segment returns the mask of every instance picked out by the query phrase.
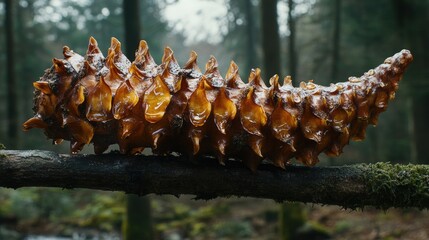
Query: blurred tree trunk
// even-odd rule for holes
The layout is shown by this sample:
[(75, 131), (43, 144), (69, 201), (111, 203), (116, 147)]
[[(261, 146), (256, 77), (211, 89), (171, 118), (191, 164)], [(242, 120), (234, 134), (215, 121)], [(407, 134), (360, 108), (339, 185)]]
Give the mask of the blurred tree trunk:
[[(305, 210), (302, 204), (298, 203), (286, 203), (281, 204), (280, 211), (280, 215), (279, 219), (281, 239), (286, 240), (298, 239), (297, 233), (299, 229), (303, 227), (306, 221), (306, 217)], [(288, 25), (290, 33), (289, 37), (288, 52), (289, 72), (293, 82), (294, 86), (298, 86), (297, 79), (297, 66), (296, 41), (296, 20), (293, 14), (294, 9), (295, 5), (294, 0), (288, 0)]]
[(429, 60), (429, 32), (421, 30), (429, 24), (429, 2), (417, 0), (396, 0), (393, 2), (396, 11), (396, 15), (400, 38), (401, 38), (404, 46), (410, 49), (414, 56), (415, 61), (410, 67), (409, 71), (412, 99), (412, 116), (414, 131), (413, 133), (416, 152), (417, 163), (425, 164), (429, 164), (429, 149), (427, 141), (429, 134), (429, 126), (428, 122), (429, 116), (429, 111), (426, 109), (429, 102), (429, 87), (428, 89), (429, 70), (428, 66)]
[(18, 123), (17, 108), (18, 105), (17, 100), (17, 90), (16, 83), (14, 67), (15, 69), (14, 44), (14, 23), (13, 19), (14, 13), (14, 0), (5, 0), (5, 21), (6, 35), (7, 63), (6, 67), (7, 75), (7, 88), (6, 86), (8, 97), (7, 105), (8, 121), (7, 127), (8, 147), (11, 148), (16, 148), (18, 139), (17, 138), (17, 121)]
[(413, 34), (408, 35), (412, 42), (411, 48), (416, 60), (414, 63), (416, 72), (413, 87), (412, 86), (413, 94), (412, 93), (413, 101), (413, 116), (415, 132), (415, 139), (417, 154), (417, 161), (421, 164), (429, 164), (429, 148), (428, 144), (429, 128), (428, 120), (429, 116), (428, 106), (429, 102), (429, 87), (428, 89), (429, 71), (428, 65), (429, 63), (429, 32), (426, 30), (421, 30), (429, 24), (429, 5), (428, 1), (411, 1), (406, 3), (414, 2), (414, 7), (415, 11), (411, 12), (408, 12), (408, 18), (415, 21), (405, 28), (410, 26), (413, 30)]
[[(142, 197), (134, 194), (126, 195), (126, 218), (124, 222), (124, 239), (128, 240), (141, 239), (153, 239), (153, 232), (151, 214), (151, 208), (150, 199), (148, 196)], [(125, 30), (125, 42), (126, 56), (132, 61), (135, 55), (135, 51), (139, 45), (140, 37), (139, 3), (139, 0), (123, 0), (123, 10)]]
[(255, 63), (256, 57), (253, 57), (256, 55), (255, 38), (254, 34), (255, 24), (253, 20), (254, 16), (253, 15), (252, 7), (253, 9), (252, 2), (249, 0), (244, 0), (245, 4), (245, 17), (246, 23), (247, 43), (247, 47), (246, 51), (247, 59), (246, 57), (247, 63), (247, 69), (249, 70), (253, 68), (255, 68), (256, 62)]
[(288, 25), (290, 33), (289, 40), (288, 51), (289, 49), (289, 75), (296, 81), (293, 83), (298, 84), (296, 83), (297, 75), (297, 64), (296, 45), (295, 43), (296, 39), (296, 31), (295, 27), (296, 25), (295, 18), (293, 15), (294, 5), (294, 1), (292, 0), (288, 0)]
[(124, 239), (128, 240), (141, 239), (154, 239), (153, 232), (151, 210), (151, 202), (148, 196), (141, 197), (137, 195), (133, 194), (127, 194), (126, 197), (126, 218), (124, 224)]
[(262, 29), (262, 40), (263, 54), (264, 58), (263, 60), (264, 72), (263, 70), (265, 81), (268, 81), (270, 77), (276, 74), (281, 75), (280, 68), (280, 49), (279, 26), (277, 20), (277, 0), (265, 0), (260, 3), (261, 7)]
[(135, 50), (138, 48), (140, 40), (140, 24), (139, 9), (140, 3), (139, 5), (139, 0), (123, 0), (123, 11), (125, 30), (125, 42), (126, 56), (132, 61), (135, 55)]
[(281, 240), (290, 240), (299, 239), (297, 236), (297, 231), (304, 226), (305, 222), (306, 216), (303, 205), (301, 203), (293, 202), (287, 202), (281, 204), (280, 214), (279, 219)]
[[(277, 73), (280, 74), (280, 48), (279, 41), (280, 41), (278, 29), (277, 14), (277, 1), (275, 0), (261, 1), (262, 19), (262, 38), (264, 58), (265, 75), (264, 75), (267, 80), (273, 75)], [(299, 204), (293, 203), (282, 203), (279, 212), (279, 227), (281, 238), (283, 240), (295, 239), (296, 233), (299, 228), (302, 227), (305, 222), (305, 216), (303, 207)], [(291, 34), (290, 33), (289, 46), (289, 71), (291, 75), (293, 79), (296, 74), (296, 70), (295, 39), (295, 23), (292, 16), (293, 6), (293, 1), (289, 0), (289, 7), (288, 15), (290, 19), (288, 21)]]
[(331, 74), (331, 79), (329, 79), (333, 82), (338, 82), (339, 57), (340, 49), (340, 30), (341, 24), (340, 26), (341, 20), (341, 0), (334, 0), (334, 7), (333, 5), (334, 13), (334, 20), (333, 41), (332, 57)]
[[(341, 0), (334, 0), (333, 3), (332, 9), (333, 15), (333, 19), (334, 27), (333, 25), (332, 46), (332, 54), (331, 56), (332, 60), (331, 64), (330, 81), (334, 83), (339, 82), (338, 77), (339, 62), (340, 44), (340, 37), (341, 15)], [(334, 164), (334, 157), (327, 156), (330, 165)]]
[[(16, 78), (20, 80), (16, 84), (18, 101), (16, 105), (25, 110), (30, 110), (33, 105), (33, 101), (23, 96), (32, 96), (34, 90), (31, 82), (36, 80), (34, 74), (37, 67), (35, 63), (39, 61), (41, 51), (43, 51), (45, 47), (38, 44), (34, 39), (34, 38), (42, 38), (34, 30), (35, 26), (29, 26), (28, 22), (32, 22), (34, 18), (34, 2), (29, 1), (27, 6), (16, 5), (15, 14), (16, 18), (15, 25), (15, 44), (19, 47), (14, 50), (16, 56), (26, 56), (15, 59), (15, 64)], [(20, 137), (20, 132), (18, 128), (18, 134), (19, 144), (27, 146), (28, 140), (29, 139)], [(19, 114), (20, 118), (16, 119), (19, 124), (23, 121), (22, 117), (27, 117), (23, 114)], [(32, 113), (33, 112), (28, 112), (28, 118)], [(33, 35), (33, 40), (28, 37)]]

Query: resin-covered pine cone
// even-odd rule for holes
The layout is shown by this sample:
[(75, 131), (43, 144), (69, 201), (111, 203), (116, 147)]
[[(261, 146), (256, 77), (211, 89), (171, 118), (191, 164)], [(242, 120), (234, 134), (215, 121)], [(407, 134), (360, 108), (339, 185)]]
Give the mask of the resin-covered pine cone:
[(53, 65), (34, 85), (35, 89), (34, 108), (35, 116), (23, 124), (23, 129), (42, 128), (47, 136), (57, 144), (64, 139), (71, 141), (71, 153), (78, 153), (85, 144), (93, 143), (96, 154), (102, 153), (112, 144), (119, 144), (121, 153), (132, 154), (140, 153), (146, 148), (151, 148), (155, 154), (165, 154), (175, 152), (190, 156), (205, 154), (217, 156), (222, 165), (227, 158), (240, 159), (254, 171), (264, 158), (282, 168), (294, 157), (306, 165), (315, 165), (318, 161), (318, 155), (322, 152), (336, 157), (350, 140), (362, 140), (365, 136), (365, 130), (368, 124), (376, 124), (379, 113), (385, 110), (389, 100), (394, 98), (401, 77), (413, 57), (408, 50), (404, 50), (386, 59), (384, 63), (360, 77), (350, 77), (347, 82), (334, 84), (326, 87), (315, 84), (311, 81), (307, 83), (302, 82), (298, 88), (292, 86), (290, 77), (286, 77), (283, 84), (279, 83), (277, 74), (270, 79), (271, 86), (267, 87), (261, 78), (259, 69), (252, 70), (247, 84), (240, 79), (237, 65), (232, 61), (225, 78), (220, 75), (216, 59), (212, 56), (206, 64), (206, 69), (203, 74), (196, 64), (197, 54), (193, 51), (184, 67), (179, 66), (170, 48), (165, 48), (161, 64), (156, 64), (149, 52), (146, 41), (141, 41), (132, 64), (121, 51), (119, 41), (113, 37), (106, 59), (102, 54), (95, 39), (91, 37), (85, 58), (64, 46), (64, 59), (53, 59)]

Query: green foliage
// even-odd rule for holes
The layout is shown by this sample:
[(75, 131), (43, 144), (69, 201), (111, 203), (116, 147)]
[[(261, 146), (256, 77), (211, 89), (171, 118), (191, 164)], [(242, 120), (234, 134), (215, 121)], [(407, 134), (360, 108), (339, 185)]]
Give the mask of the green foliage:
[(13, 203), (11, 198), (10, 197), (12, 190), (0, 190), (0, 216), (8, 216), (12, 215), (11, 207)]
[(165, 232), (174, 229), (187, 229), (187, 230), (191, 236), (206, 236), (213, 232), (214, 230), (210, 223), (213, 219), (229, 212), (229, 208), (227, 204), (221, 203), (205, 206), (198, 208), (192, 208), (188, 205), (184, 205), (183, 203), (175, 203), (164, 206), (162, 210), (156, 207), (155, 206), (154, 212), (162, 211), (156, 215), (160, 216), (155, 219), (158, 223), (159, 222), (156, 226), (156, 230), (159, 232)]
[(334, 233), (342, 233), (347, 231), (353, 227), (353, 223), (349, 221), (345, 220), (340, 221), (336, 222), (335, 226), (334, 227)]
[(18, 233), (17, 232), (6, 228), (7, 227), (0, 226), (0, 239), (17, 240), (22, 239), (22, 236)]
[(110, 231), (119, 229), (122, 221), (125, 210), (123, 203), (124, 195), (119, 193), (113, 194), (94, 194), (92, 198), (90, 203), (81, 208), (74, 211), (70, 219), (71, 220), (75, 219), (77, 224), (82, 227), (89, 227), (98, 228), (106, 231)]
[(92, 228), (101, 231), (119, 231), (122, 220), (122, 217), (125, 210), (123, 204), (123, 194), (119, 193), (103, 193), (86, 190), (66, 190), (46, 188), (24, 188), (18, 190), (4, 189), (0, 189), (0, 216), (16, 217), (19, 222), (35, 223), (40, 222), (55, 222), (57, 225), (57, 231), (70, 231), (65, 227), (60, 227), (65, 225), (86, 228)]
[(42, 219), (55, 221), (64, 216), (70, 215), (73, 210), (72, 192), (59, 189), (53, 189), (39, 188), (37, 189), (22, 189), (18, 191), (14, 191), (10, 193), (10, 211), (20, 219), (34, 220), (40, 218)]
[(216, 224), (213, 228), (217, 238), (224, 238), (226, 237), (234, 239), (243, 238), (250, 238), (253, 232), (252, 226), (249, 222), (245, 221), (246, 222), (230, 221), (227, 221)]
[(326, 240), (331, 238), (331, 230), (328, 228), (316, 222), (306, 222), (301, 228), (297, 230), (298, 239), (326, 239)]

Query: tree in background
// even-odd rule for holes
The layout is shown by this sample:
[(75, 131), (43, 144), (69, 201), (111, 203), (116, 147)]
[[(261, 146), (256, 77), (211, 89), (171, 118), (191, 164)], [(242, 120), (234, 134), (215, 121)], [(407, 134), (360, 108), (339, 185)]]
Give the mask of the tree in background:
[[(23, 56), (16, 59), (13, 65), (13, 57), (8, 57), (6, 62), (17, 69), (17, 77), (21, 80), (11, 88), (23, 96), (21, 101), (10, 101), (15, 111), (25, 106), (24, 114), (31, 114), (32, 99), (28, 97), (32, 95), (33, 89), (31, 82), (36, 81), (41, 72), (48, 67), (52, 56), (61, 57), (61, 46), (67, 45), (80, 54), (85, 54), (88, 40), (88, 36), (94, 36), (98, 41), (101, 48), (106, 51), (112, 35), (124, 40), (124, 22), (126, 18), (122, 18), (122, 0), (107, 1), (103, 4), (97, 4), (92, 0), (84, 2), (65, 1), (59, 6), (53, 6), (48, 0), (28, 1), (21, 1), (9, 1), (16, 10), (16, 42), (20, 47), (14, 50), (15, 56)], [(166, 25), (161, 19), (157, 1), (148, 0), (139, 8), (133, 9), (142, 19), (130, 16), (129, 20), (132, 25), (126, 24), (125, 28), (129, 27), (134, 30), (128, 31), (135, 35), (125, 39), (126, 55), (132, 60), (139, 41), (140, 21), (145, 21), (146, 40), (151, 43), (151, 53), (160, 57), (162, 53), (162, 46), (157, 39), (165, 33)], [(52, 146), (34, 146), (40, 141), (31, 141), (32, 137), (23, 139), (25, 148), (41, 148), (48, 149)], [(138, 200), (145, 209), (150, 206), (150, 202)], [(143, 217), (135, 207), (130, 213), (136, 213), (132, 216)], [(5, 119), (16, 125), (21, 122), (8, 117)], [(13, 25), (8, 22), (11, 18), (5, 18), (5, 26), (12, 28)], [(32, 133), (28, 133), (40, 139), (40, 132)], [(138, 224), (135, 229), (139, 230), (144, 229), (142, 225)], [(20, 131), (16, 128), (10, 132), (15, 134)], [(128, 39), (134, 39), (136, 43), (128, 43)], [(57, 11), (57, 7), (61, 7), (61, 11)], [(152, 234), (152, 230), (145, 232)], [(12, 14), (7, 11), (8, 17)], [(14, 78), (7, 77), (8, 81)], [(8, 97), (8, 101), (14, 98)], [(6, 144), (12, 148), (12, 144)], [(6, 48), (12, 50), (8, 45)], [(51, 11), (55, 13), (49, 15)], [(147, 235), (143, 238), (148, 239)], [(14, 91), (6, 91), (10, 93)]]
[(245, 21), (247, 37), (246, 46), (247, 58), (247, 71), (245, 72), (250, 72), (250, 69), (254, 68), (256, 66), (257, 60), (256, 62), (257, 57), (255, 57), (257, 54), (256, 48), (256, 44), (255, 29), (257, 29), (256, 22), (254, 19), (255, 14), (254, 11), (254, 7), (251, 0), (244, 0), (245, 4)]
[[(341, 58), (341, 64), (339, 70), (339, 74), (346, 77), (347, 72), (356, 72), (356, 75), (360, 75), (371, 66), (376, 65), (384, 60), (386, 53), (396, 52), (407, 47), (415, 54), (417, 53), (412, 48), (401, 43), (398, 37), (397, 16), (393, 5), (393, 1), (385, 0), (381, 0), (376, 2), (372, 1), (346, 2), (342, 2), (341, 31), (342, 44), (341, 45), (341, 54), (345, 56)], [(411, 137), (412, 131), (409, 130), (410, 118), (412, 112), (409, 108), (410, 97), (409, 92), (410, 83), (415, 82), (415, 78), (412, 73), (416, 66), (416, 60), (411, 66), (404, 81), (400, 83), (400, 88), (398, 93), (401, 97), (401, 101), (391, 101), (392, 109), (380, 117), (377, 128), (369, 128), (367, 131), (367, 140), (361, 143), (352, 144), (353, 148), (357, 150), (353, 156), (349, 153), (348, 157), (354, 159), (367, 159), (372, 162), (379, 161), (403, 162), (412, 159), (411, 154), (412, 145)], [(373, 9), (378, 8), (380, 5), (384, 6), (382, 11), (373, 11)], [(404, 14), (401, 9), (400, 15)]]
[[(45, 25), (39, 22), (33, 21), (37, 15), (37, 11), (41, 8), (35, 6), (35, 1), (19, 1), (19, 4), (16, 4), (16, 25), (15, 29), (16, 37), (16, 43), (19, 47), (15, 49), (16, 60), (17, 89), (18, 101), (15, 106), (19, 112), (19, 116), (17, 120), (18, 125), (23, 122), (26, 117), (30, 117), (32, 113), (29, 109), (32, 109), (33, 104), (32, 99), (27, 96), (32, 96), (34, 90), (31, 83), (38, 80), (38, 74), (43, 72), (51, 63), (48, 61), (41, 61), (42, 58), (47, 60), (52, 58), (52, 54), (46, 45), (46, 34), (52, 25), (48, 24)], [(35, 147), (33, 143), (39, 141), (33, 141), (32, 137), (38, 137), (33, 133), (29, 132), (30, 136), (23, 132), (18, 128), (17, 133), (20, 140), (19, 143), (20, 147), (26, 149)], [(22, 137), (24, 133), (26, 137)]]
[(164, 46), (164, 42), (169, 39), (165, 39), (169, 30), (166, 22), (163, 18), (161, 8), (161, 3), (167, 0), (145, 0), (140, 2), (139, 11), (140, 17), (140, 21), (142, 24), (143, 32), (142, 30), (140, 38), (147, 41), (150, 48), (150, 52), (154, 59), (161, 59), (163, 54)]
[[(279, 74), (281, 77), (280, 61), (279, 26), (277, 20), (277, 0), (261, 1), (262, 37), (264, 59), (263, 57), (264, 63), (264, 79), (268, 79), (275, 74)], [(296, 239), (297, 231), (305, 224), (305, 215), (302, 205), (295, 203), (282, 203), (279, 212), (279, 227), (281, 239), (286, 240)], [(293, 9), (293, 1), (289, 0), (288, 20), (290, 33), (289, 46), (289, 72), (296, 74), (297, 64), (296, 66), (295, 43), (295, 22), (292, 15)], [(292, 78), (296, 77), (292, 74)]]
[[(126, 197), (126, 218), (124, 222), (124, 239), (128, 240), (139, 239), (153, 239), (153, 232), (151, 214), (151, 202), (148, 196), (143, 197), (133, 194), (128, 194)], [(123, 11), (125, 35), (125, 48), (126, 56), (132, 61), (135, 51), (139, 45), (141, 28), (140, 23), (140, 0), (123, 0)]]
[(279, 29), (279, 25), (277, 21), (277, 0), (268, 0), (264, 1), (261, 1), (261, 18), (262, 22), (261, 26), (262, 38), (263, 60), (263, 72), (265, 81), (268, 81), (269, 78), (275, 74), (279, 74), (281, 77), (280, 60), (280, 44)]
[(292, 80), (295, 86), (297, 86), (297, 81), (296, 83), (297, 75), (297, 61), (296, 46), (295, 41), (296, 43), (296, 19), (294, 15), (294, 11), (295, 5), (294, 0), (288, 0), (288, 19), (289, 35), (288, 54), (289, 66), (288, 71), (289, 69), (289, 74), (292, 78)]
[[(51, 2), (47, 0), (42, 0), (32, 1), (23, 0), (19, 1), (15, 1), (16, 13), (16, 36), (15, 43), (20, 46), (14, 50), (17, 57), (15, 63), (17, 82), (17, 89), (18, 101), (15, 106), (20, 112), (17, 124), (21, 123), (33, 113), (30, 110), (33, 104), (31, 96), (34, 90), (31, 82), (36, 81), (42, 72), (49, 67), (52, 57), (62, 58), (61, 49), (64, 45), (69, 45), (76, 53), (85, 54), (88, 41), (88, 37), (93, 36), (97, 39), (101, 48), (105, 51), (109, 45), (111, 36), (116, 36), (121, 39), (123, 35), (122, 18), (122, 11), (121, 0), (116, 0), (108, 1), (104, 4), (95, 4), (93, 0), (85, 1), (61, 1), (59, 6), (50, 4)], [(35, 140), (40, 138), (40, 132), (31, 132), (25, 133), (26, 138), (21, 138), (20, 146), (27, 149), (32, 148), (36, 148), (51, 149), (62, 152), (68, 152), (68, 148), (65, 144), (58, 146), (53, 146), (48, 142)], [(22, 134), (18, 128), (17, 130), (18, 136)]]
[(226, 43), (226, 47), (232, 54), (232, 58), (237, 62), (240, 67), (240, 72), (244, 80), (250, 72), (251, 69), (257, 67), (259, 62), (258, 63), (259, 56), (257, 46), (258, 43), (257, 32), (259, 32), (259, 26), (258, 21), (259, 19), (256, 6), (252, 0), (238, 0), (236, 1), (227, 1), (228, 12), (226, 25), (227, 23), (228, 30), (224, 38), (224, 42)]
[(340, 35), (341, 13), (341, 0), (334, 0), (334, 1), (333, 7), (334, 17), (333, 21), (334, 25), (332, 40), (332, 56), (331, 71), (331, 75), (330, 80), (333, 82), (339, 82), (338, 75), (340, 48)]
[(7, 91), (8, 97), (7, 96), (8, 129), (7, 127), (8, 146), (11, 148), (16, 148), (18, 144), (17, 134), (18, 130), (18, 114), (17, 105), (18, 107), (17, 88), (15, 74), (15, 60), (14, 43), (15, 45), (14, 36), (14, 0), (5, 0), (5, 13), (6, 45), (7, 56), (6, 65), (7, 74), (6, 78), (7, 86)]
[(429, 111), (427, 111), (427, 105), (429, 102), (429, 86), (427, 82), (429, 77), (429, 70), (428, 66), (429, 60), (429, 32), (421, 27), (429, 24), (429, 1), (409, 0), (410, 1), (401, 0), (392, 1), (395, 17), (396, 15), (397, 37), (398, 35), (402, 46), (410, 49), (414, 56), (415, 61), (410, 68), (409, 73), (410, 77), (408, 77), (412, 102), (412, 119), (414, 143), (416, 144), (416, 157), (418, 163), (425, 164), (429, 164), (429, 150), (427, 142), (427, 137), (429, 133), (428, 118), (429, 120)]

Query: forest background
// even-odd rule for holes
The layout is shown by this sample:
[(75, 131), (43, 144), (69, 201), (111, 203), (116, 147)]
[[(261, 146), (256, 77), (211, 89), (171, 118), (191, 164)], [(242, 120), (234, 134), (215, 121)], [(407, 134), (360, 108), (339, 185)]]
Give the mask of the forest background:
[[(146, 0), (126, 2), (137, 2), (139, 18), (130, 19), (131, 15), (124, 14), (124, 2), (119, 0), (106, 1), (88, 0), (71, 1), (49, 0), (6, 0), (0, 3), (0, 124), (0, 142), (10, 149), (44, 149), (68, 154), (68, 144), (54, 145), (44, 137), (41, 131), (21, 132), (21, 124), (32, 115), (33, 82), (50, 66), (52, 57), (62, 58), (62, 45), (67, 45), (82, 55), (86, 52), (89, 36), (95, 37), (103, 51), (107, 52), (111, 36), (125, 42), (125, 24), (138, 21), (139, 37), (147, 41), (154, 59), (160, 63), (164, 46), (170, 46), (179, 62), (185, 64), (191, 50), (197, 51), (200, 68), (212, 54), (217, 58), (221, 72), (224, 76), (231, 59), (239, 65), (241, 78), (246, 79), (251, 68), (260, 67), (265, 80), (276, 73), (282, 76), (291, 75), (295, 84), (312, 79), (322, 85), (347, 80), (349, 76), (358, 76), (381, 63), (387, 57), (405, 48), (411, 50), (415, 59), (402, 82), (396, 99), (390, 103), (388, 111), (381, 115), (377, 128), (369, 127), (365, 142), (352, 142), (338, 159), (322, 157), (321, 165), (333, 165), (385, 161), (400, 163), (429, 164), (427, 137), (429, 133), (427, 105), (429, 101), (429, 67), (429, 33), (426, 29), (429, 22), (429, 0), (370, 0), (352, 1), (330, 0), (199, 0)], [(125, 223), (127, 207), (125, 194), (84, 190), (69, 191), (57, 189), (28, 188), (19, 190), (0, 189), (0, 235), (20, 237), (34, 235), (99, 236), (120, 237)], [(152, 210), (152, 237), (164, 239), (201, 238), (256, 238), (277, 239), (282, 212), (274, 201), (250, 199), (221, 199), (209, 202), (195, 201), (187, 197), (152, 196), (146, 202)], [(369, 218), (386, 218), (392, 220), (392, 226), (384, 230), (386, 224), (381, 224), (376, 230), (373, 225), (362, 229), (362, 235), (403, 237), (412, 232), (404, 221), (408, 218), (427, 216), (427, 212), (392, 212), (386, 215), (370, 209), (362, 213), (345, 213), (338, 208), (299, 206), (299, 212), (306, 219), (300, 226), (320, 226), (329, 238), (340, 238), (352, 234), (354, 222)], [(427, 220), (414, 227), (427, 237), (429, 232), (422, 230), (429, 225)], [(268, 58), (267, 46), (275, 51)], [(90, 147), (83, 152), (92, 153)]]

